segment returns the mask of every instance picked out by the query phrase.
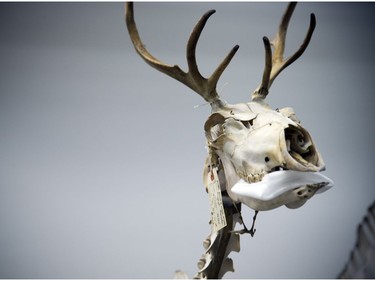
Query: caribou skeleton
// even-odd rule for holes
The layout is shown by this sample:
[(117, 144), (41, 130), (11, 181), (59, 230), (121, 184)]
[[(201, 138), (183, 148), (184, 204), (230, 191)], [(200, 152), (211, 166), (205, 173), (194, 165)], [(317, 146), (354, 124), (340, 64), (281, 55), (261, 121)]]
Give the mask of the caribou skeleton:
[[(265, 103), (270, 87), (280, 72), (295, 61), (304, 53), (311, 39), (316, 23), (314, 13), (310, 17), (310, 25), (302, 45), (292, 56), (284, 59), (285, 41), (289, 22), (297, 3), (290, 3), (282, 18), (276, 37), (271, 42), (267, 37), (263, 37), (265, 52), (265, 66), (261, 83), (252, 94), (251, 102), (230, 105), (221, 99), (216, 89), (219, 79), (240, 46), (235, 45), (209, 78), (203, 77), (199, 71), (196, 59), (196, 48), (198, 40), (207, 21), (216, 10), (211, 10), (204, 14), (195, 26), (187, 43), (186, 53), (188, 68), (187, 73), (179, 67), (166, 64), (154, 57), (145, 47), (140, 37), (134, 20), (133, 3), (126, 3), (126, 23), (129, 34), (136, 51), (147, 64), (186, 85), (198, 94), (211, 105), (212, 112), (204, 126), (208, 150), (204, 171), (204, 183), (209, 194), (212, 212), (211, 231), (204, 243), (205, 252), (198, 263), (199, 270), (195, 278), (220, 278), (228, 271), (234, 271), (232, 261), (228, 256), (231, 251), (240, 251), (239, 234), (248, 233), (255, 235), (254, 222), (258, 211), (270, 210), (285, 205), (289, 208), (298, 208), (315, 194), (325, 191), (333, 185), (333, 181), (320, 173), (325, 167), (323, 160), (310, 135), (297, 118), (292, 107), (274, 110)], [(251, 229), (247, 229), (241, 216), (241, 203), (256, 211)], [(236, 222), (244, 225), (244, 230), (235, 230)]]

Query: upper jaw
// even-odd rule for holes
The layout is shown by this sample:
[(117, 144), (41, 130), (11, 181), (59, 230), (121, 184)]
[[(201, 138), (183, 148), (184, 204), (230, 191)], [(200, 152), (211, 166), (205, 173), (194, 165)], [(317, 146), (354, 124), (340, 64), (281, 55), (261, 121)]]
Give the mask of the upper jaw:
[(285, 205), (290, 208), (296, 208), (301, 206), (316, 193), (321, 193), (329, 189), (334, 185), (333, 181), (319, 172), (305, 172), (289, 170), (284, 170), (282, 171), (275, 171), (267, 174), (261, 179), (263, 180), (253, 183), (249, 183), (241, 179), (231, 188), (231, 192), (236, 195), (239, 201), (251, 208), (257, 210), (270, 210)]

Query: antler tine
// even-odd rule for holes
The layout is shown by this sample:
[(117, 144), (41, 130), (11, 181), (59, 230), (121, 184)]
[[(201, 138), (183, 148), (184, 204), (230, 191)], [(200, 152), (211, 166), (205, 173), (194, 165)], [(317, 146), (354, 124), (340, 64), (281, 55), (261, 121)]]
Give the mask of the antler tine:
[(171, 66), (163, 63), (151, 55), (147, 50), (145, 46), (140, 38), (134, 19), (133, 8), (133, 2), (126, 2), (126, 23), (130, 37), (137, 53), (144, 59), (146, 63), (160, 71), (170, 76), (175, 75), (177, 80), (182, 79), (186, 74), (177, 66)]
[(197, 43), (206, 23), (211, 15), (212, 15), (217, 11), (211, 10), (204, 14), (195, 26), (189, 38), (186, 51), (187, 53), (187, 59), (189, 71), (188, 74), (192, 77), (194, 82), (200, 90), (200, 92), (205, 94), (204, 100), (212, 102), (220, 99), (216, 91), (217, 83), (221, 75), (225, 69), (229, 64), (231, 60), (239, 48), (238, 44), (233, 48), (222, 62), (208, 79), (204, 78), (200, 73), (196, 61), (196, 49)]
[[(295, 61), (303, 54), (307, 47), (311, 39), (314, 30), (316, 25), (315, 15), (313, 14), (310, 15), (310, 24), (305, 38), (302, 44), (299, 48), (293, 55), (288, 58), (284, 60), (285, 42), (288, 27), (290, 19), (292, 15), (297, 4), (296, 2), (293, 2), (288, 5), (287, 9), (282, 18), (279, 28), (278, 32), (274, 40), (271, 43), (268, 38), (264, 36), (263, 40), (265, 48), (265, 52), (266, 62), (261, 85), (255, 90), (252, 96), (252, 100), (259, 99), (265, 99), (272, 84), (275, 79), (279, 74), (284, 69)], [(272, 56), (271, 44), (274, 48), (274, 53)]]
[(196, 60), (196, 47), (201, 33), (207, 21), (212, 14), (215, 13), (215, 10), (211, 10), (204, 14), (195, 26), (189, 38), (187, 45), (186, 54), (188, 66), (188, 72), (182, 71), (180, 67), (176, 65), (174, 66), (168, 65), (153, 57), (147, 50), (141, 40), (134, 20), (133, 6), (133, 2), (126, 2), (126, 22), (129, 33), (134, 46), (137, 52), (149, 65), (186, 85), (201, 96), (212, 105), (218, 102), (219, 107), (222, 103), (216, 90), (217, 83), (221, 75), (232, 59), (239, 47), (236, 45), (208, 79), (204, 78), (199, 71)]
[(211, 11), (206, 12), (197, 23), (192, 31), (188, 41), (186, 51), (186, 55), (188, 66), (189, 72), (196, 82), (197, 81), (201, 82), (205, 80), (205, 78), (201, 76), (200, 72), (199, 72), (196, 60), (196, 47), (200, 36), (204, 28), (206, 23), (211, 15), (212, 15), (217, 11), (213, 10), (209, 10)]

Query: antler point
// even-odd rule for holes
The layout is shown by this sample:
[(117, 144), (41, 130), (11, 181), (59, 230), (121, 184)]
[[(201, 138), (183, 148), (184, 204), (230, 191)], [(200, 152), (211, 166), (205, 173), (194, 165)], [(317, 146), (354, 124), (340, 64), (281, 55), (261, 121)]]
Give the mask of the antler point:
[(214, 14), (215, 12), (216, 14), (216, 10), (214, 9), (210, 9), (212, 10), (207, 11), (205, 15), (203, 16), (206, 17), (207, 17), (207, 18)]
[(314, 28), (316, 24), (316, 17), (314, 13), (311, 13), (310, 15), (310, 19), (311, 25), (313, 25)]

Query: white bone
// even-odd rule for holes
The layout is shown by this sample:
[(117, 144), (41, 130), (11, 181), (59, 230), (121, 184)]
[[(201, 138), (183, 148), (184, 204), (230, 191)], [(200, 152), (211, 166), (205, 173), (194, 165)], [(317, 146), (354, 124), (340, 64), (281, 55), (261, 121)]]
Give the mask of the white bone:
[(319, 172), (302, 172), (285, 170), (287, 171), (276, 171), (265, 175), (260, 182), (249, 184), (242, 179), (237, 182), (231, 189), (232, 192), (237, 195), (238, 200), (250, 207), (259, 210), (267, 210), (296, 201), (300, 200), (297, 193), (293, 192), (296, 188), (308, 185), (312, 185), (311, 190), (316, 185), (320, 187), (316, 187), (316, 193), (324, 192), (333, 186), (333, 181)]

